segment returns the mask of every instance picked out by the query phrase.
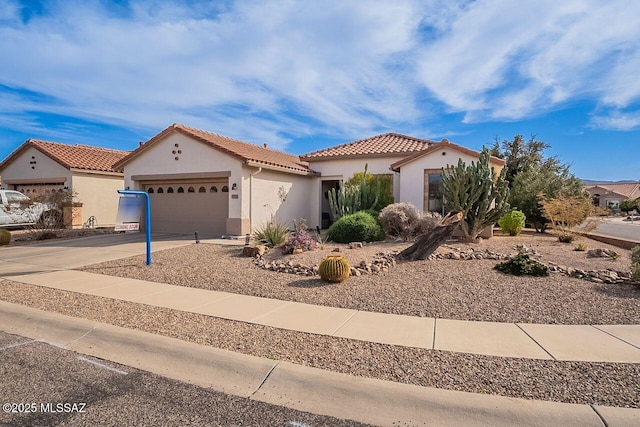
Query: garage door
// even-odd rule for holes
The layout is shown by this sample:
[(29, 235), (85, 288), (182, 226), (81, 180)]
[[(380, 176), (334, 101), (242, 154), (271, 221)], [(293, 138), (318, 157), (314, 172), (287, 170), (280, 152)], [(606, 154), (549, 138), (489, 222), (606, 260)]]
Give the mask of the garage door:
[(146, 183), (143, 187), (150, 197), (151, 204), (152, 232), (183, 233), (193, 233), (197, 231), (201, 235), (223, 235), (226, 231), (226, 221), (228, 214), (228, 180), (220, 181), (186, 182), (178, 182)]

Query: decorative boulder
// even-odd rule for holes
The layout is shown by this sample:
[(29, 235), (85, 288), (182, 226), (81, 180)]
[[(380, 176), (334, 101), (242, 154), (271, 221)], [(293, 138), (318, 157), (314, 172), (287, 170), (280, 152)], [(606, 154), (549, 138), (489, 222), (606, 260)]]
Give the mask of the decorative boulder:
[(258, 255), (263, 255), (266, 251), (266, 246), (264, 245), (257, 245), (253, 246), (247, 246), (243, 247), (243, 249), (242, 254), (245, 256), (254, 257)]

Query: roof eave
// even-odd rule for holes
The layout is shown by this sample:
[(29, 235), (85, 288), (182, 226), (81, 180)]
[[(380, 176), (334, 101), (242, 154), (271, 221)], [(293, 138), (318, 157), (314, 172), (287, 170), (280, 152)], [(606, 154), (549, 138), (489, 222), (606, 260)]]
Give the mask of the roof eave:
[(307, 176), (314, 176), (319, 173), (310, 169), (300, 169), (287, 167), (259, 161), (253, 160), (246, 160), (245, 162), (246, 166), (255, 167), (293, 174)]

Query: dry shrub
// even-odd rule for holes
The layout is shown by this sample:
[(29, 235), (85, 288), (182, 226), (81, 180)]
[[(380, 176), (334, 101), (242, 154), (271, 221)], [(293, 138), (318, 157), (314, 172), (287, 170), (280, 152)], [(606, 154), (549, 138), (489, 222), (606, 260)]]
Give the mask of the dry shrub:
[(597, 227), (597, 222), (592, 220), (587, 221), (587, 218), (594, 213), (594, 206), (589, 198), (584, 196), (560, 196), (556, 198), (547, 198), (543, 195), (539, 195), (539, 199), (543, 210), (544, 215), (550, 222), (552, 228), (556, 233), (560, 241), (568, 243), (572, 241), (575, 235), (576, 227), (581, 226), (579, 231), (586, 232), (591, 231)]
[(426, 233), (433, 229), (441, 220), (441, 216), (436, 213), (419, 213), (411, 203), (396, 203), (387, 206), (380, 212), (379, 221), (385, 233), (390, 236), (400, 238), (406, 241), (412, 240), (415, 237)]

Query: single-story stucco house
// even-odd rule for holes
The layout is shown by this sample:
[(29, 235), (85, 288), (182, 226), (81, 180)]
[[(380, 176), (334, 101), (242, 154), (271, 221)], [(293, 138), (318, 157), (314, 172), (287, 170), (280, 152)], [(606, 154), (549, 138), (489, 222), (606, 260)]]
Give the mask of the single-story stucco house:
[(598, 184), (590, 185), (585, 187), (589, 193), (595, 205), (600, 207), (618, 210), (622, 201), (629, 199), (633, 200), (640, 199), (640, 182), (630, 183), (616, 183)]
[[(291, 219), (305, 218), (310, 227), (322, 226), (329, 212), (326, 192), (358, 172), (362, 172), (367, 163), (369, 173), (392, 175), (394, 200), (413, 203), (420, 210), (442, 211), (439, 181), (441, 167), (457, 164), (459, 158), (466, 162), (477, 161), (479, 153), (446, 141), (436, 142), (393, 133), (384, 134), (298, 156), (256, 145), (174, 123), (114, 164), (114, 168), (124, 173), (125, 185), (127, 189), (147, 191), (151, 199), (152, 229), (159, 232), (198, 233), (216, 235), (244, 235), (263, 225), (273, 217), (291, 225)], [(505, 165), (503, 160), (491, 157), (491, 163), (498, 171)]]
[(123, 158), (128, 152), (83, 145), (73, 145), (32, 139), (28, 139), (0, 163), (0, 173), (3, 188), (17, 190), (33, 198), (34, 194), (70, 190), (75, 196), (74, 201), (82, 204), (81, 213), (75, 220), (76, 227), (91, 223), (94, 226), (111, 226), (115, 224), (119, 196), (116, 191), (124, 186), (123, 173), (113, 169), (113, 164)]

